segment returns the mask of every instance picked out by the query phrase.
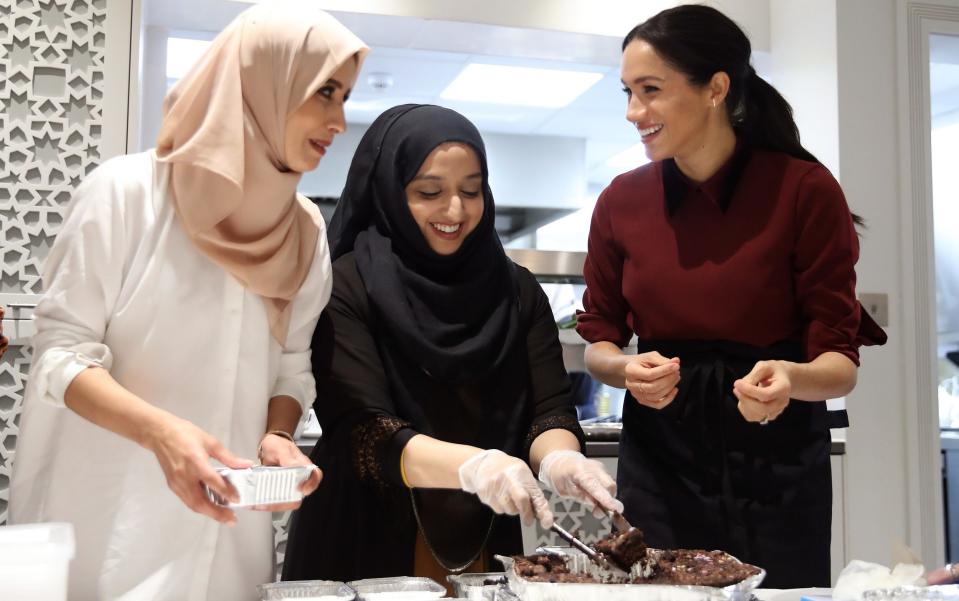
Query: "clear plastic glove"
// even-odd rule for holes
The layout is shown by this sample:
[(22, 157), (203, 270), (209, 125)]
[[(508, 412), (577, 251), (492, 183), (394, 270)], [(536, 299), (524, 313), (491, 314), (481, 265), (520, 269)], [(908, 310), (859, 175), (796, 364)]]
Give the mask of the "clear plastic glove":
[(482, 502), (499, 514), (520, 515), (524, 524), (529, 525), (537, 518), (544, 529), (548, 529), (553, 525), (554, 518), (549, 506), (530, 469), (526, 463), (499, 450), (489, 449), (476, 454), (462, 464), (458, 470), (461, 487), (465, 492), (475, 493)]
[(599, 461), (588, 459), (579, 452), (571, 450), (558, 450), (548, 453), (542, 460), (539, 473), (539, 480), (548, 488), (561, 496), (573, 498), (581, 502), (597, 517), (601, 517), (608, 511), (623, 512), (623, 503), (615, 499), (616, 483)]

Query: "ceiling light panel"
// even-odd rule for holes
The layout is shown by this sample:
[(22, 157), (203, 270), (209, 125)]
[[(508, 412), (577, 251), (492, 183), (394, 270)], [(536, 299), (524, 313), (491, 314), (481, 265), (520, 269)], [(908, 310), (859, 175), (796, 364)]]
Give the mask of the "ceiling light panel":
[(572, 71), (515, 66), (472, 63), (467, 65), (441, 94), (441, 99), (505, 105), (551, 108), (560, 108), (568, 105), (603, 78), (602, 72)]

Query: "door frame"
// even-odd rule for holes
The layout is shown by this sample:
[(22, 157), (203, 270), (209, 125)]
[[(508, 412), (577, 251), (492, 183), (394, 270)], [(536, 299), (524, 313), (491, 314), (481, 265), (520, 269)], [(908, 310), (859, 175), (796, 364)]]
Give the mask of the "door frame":
[(907, 470), (909, 543), (929, 565), (942, 565), (944, 561), (945, 540), (941, 482), (941, 449), (938, 416), (937, 375), (937, 335), (935, 303), (935, 270), (931, 157), (931, 124), (929, 58), (929, 34), (959, 35), (959, 2), (943, 0), (897, 0), (897, 45), (899, 80), (899, 132), (901, 219), (900, 255), (903, 278), (902, 308), (904, 348), (911, 351), (911, 359), (904, 361), (905, 383), (913, 383), (914, 389), (905, 393), (917, 401), (906, 400), (906, 465), (916, 468)]

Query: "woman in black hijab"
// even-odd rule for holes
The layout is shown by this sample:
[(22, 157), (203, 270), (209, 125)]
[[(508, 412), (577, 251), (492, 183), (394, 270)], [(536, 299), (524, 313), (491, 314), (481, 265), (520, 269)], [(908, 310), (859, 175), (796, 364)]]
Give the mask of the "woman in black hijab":
[(428, 575), (443, 582), (445, 573), (462, 570), (485, 571), (491, 553), (521, 553), (519, 519), (494, 514), (513, 514), (549, 527), (553, 517), (530, 468), (539, 469), (541, 481), (558, 494), (578, 498), (598, 511), (623, 508), (614, 498), (615, 484), (599, 463), (581, 455), (583, 435), (577, 421), (549, 303), (531, 273), (508, 260), (494, 229), (494, 208), (483, 142), (474, 125), (454, 111), (431, 105), (403, 105), (386, 111), (369, 128), (360, 143), (330, 229), (334, 277), (333, 295), (313, 339), (313, 361), (319, 395), (314, 406), (324, 432), (311, 457), (325, 472), (323, 484), (294, 515), (284, 563), (284, 580), (321, 579), (341, 580), (398, 575)]

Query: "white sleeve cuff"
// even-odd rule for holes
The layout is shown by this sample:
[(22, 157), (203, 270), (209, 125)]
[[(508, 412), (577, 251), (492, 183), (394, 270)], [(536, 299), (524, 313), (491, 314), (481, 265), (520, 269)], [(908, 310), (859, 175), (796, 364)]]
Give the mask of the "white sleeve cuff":
[(316, 389), (315, 380), (312, 373), (311, 356), (310, 351), (293, 353), (285, 353), (281, 354), (278, 377), (271, 393), (271, 398), (278, 396), (290, 396), (299, 402), (302, 410), (301, 419), (305, 419), (316, 397)]
[(44, 401), (57, 406), (64, 406), (64, 396), (67, 389), (77, 375), (89, 367), (101, 367), (108, 370), (112, 367), (113, 358), (110, 349), (102, 343), (85, 342), (69, 347), (53, 347), (46, 351), (36, 362), (30, 376), (29, 386), (33, 389), (33, 393)]

